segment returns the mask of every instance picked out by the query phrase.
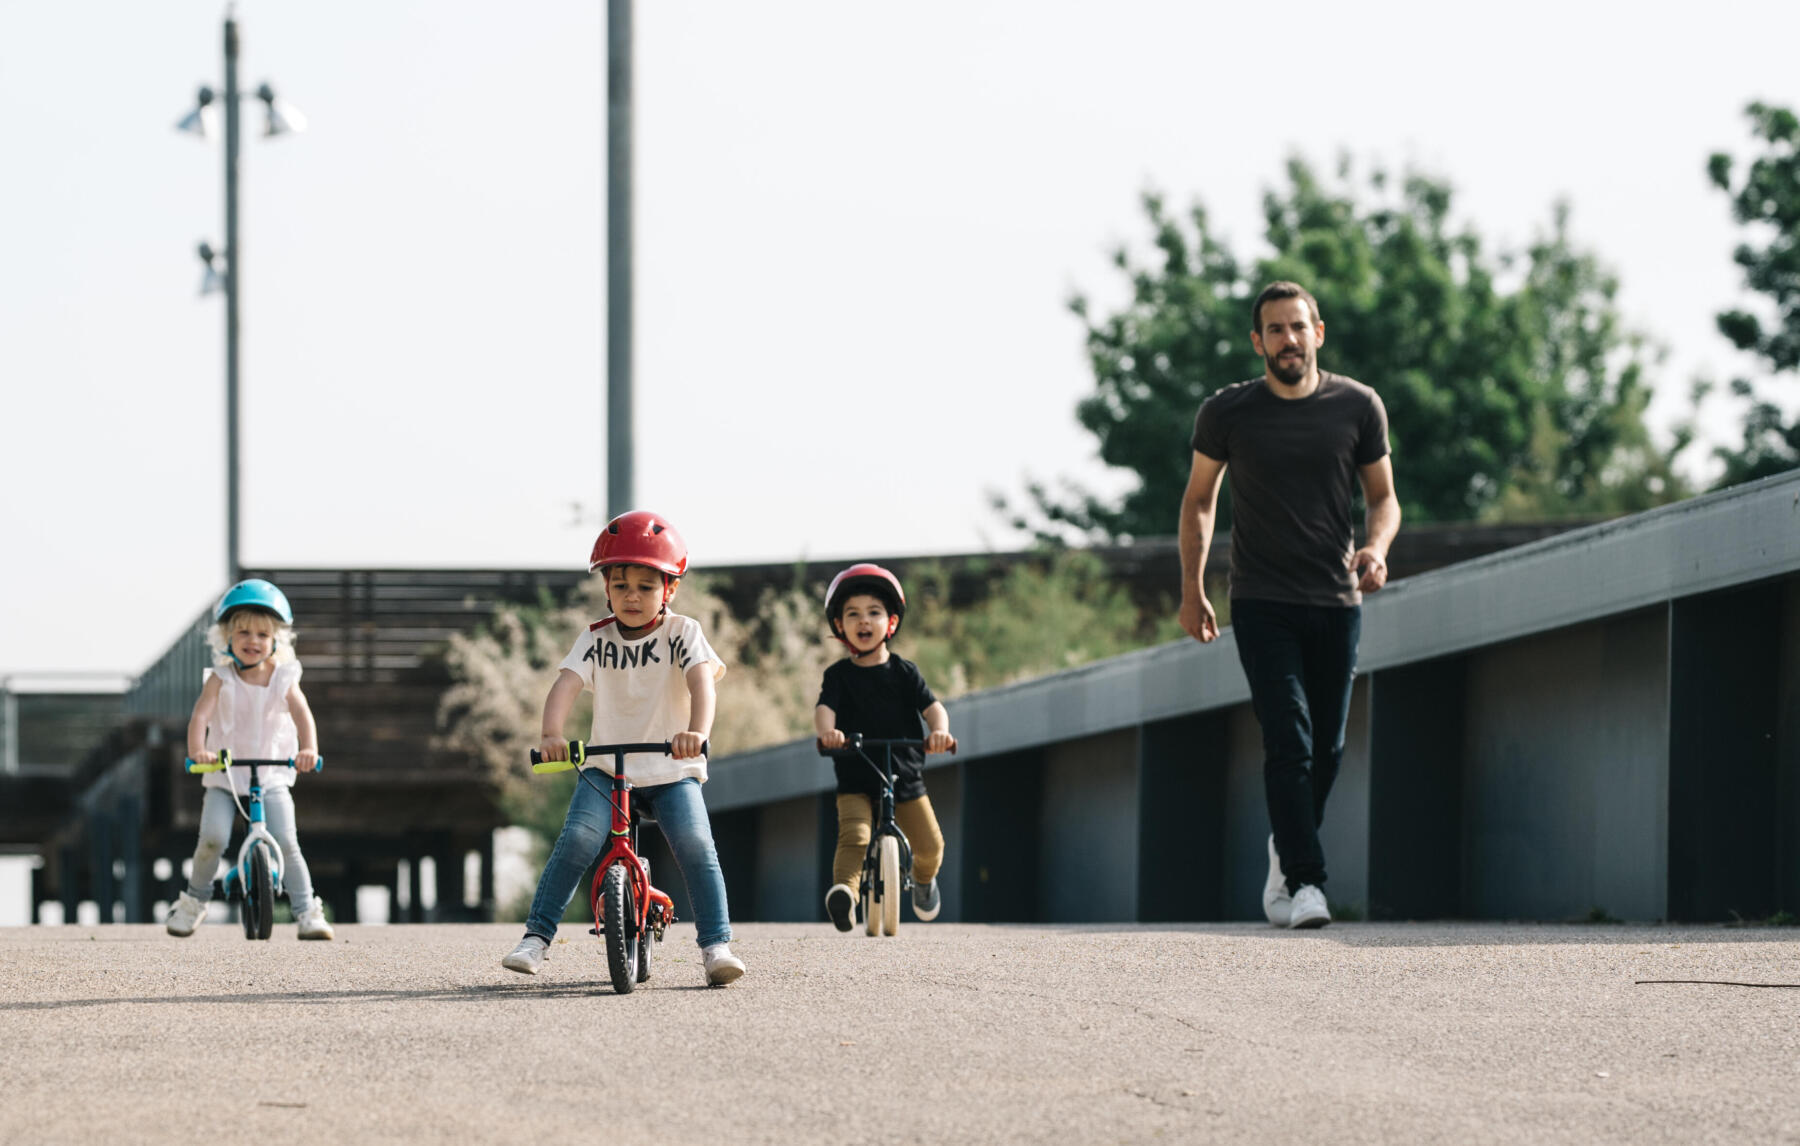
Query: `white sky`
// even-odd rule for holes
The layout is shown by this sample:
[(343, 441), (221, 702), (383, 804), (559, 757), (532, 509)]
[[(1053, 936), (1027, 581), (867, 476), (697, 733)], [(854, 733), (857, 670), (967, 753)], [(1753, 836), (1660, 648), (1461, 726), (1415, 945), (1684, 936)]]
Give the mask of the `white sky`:
[[(638, 3), (637, 12), (638, 499), (681, 525), (697, 564), (1013, 546), (985, 493), (1067, 476), (1113, 488), (1072, 408), (1091, 387), (1069, 292), (1119, 297), (1108, 249), (1144, 237), (1139, 192), (1160, 188), (1177, 208), (1199, 195), (1239, 254), (1260, 255), (1259, 199), (1296, 149), (1329, 170), (1340, 151), (1449, 177), (1464, 216), (1492, 242), (1523, 244), (1567, 195), (1577, 239), (1619, 271), (1627, 316), (1669, 348), (1660, 417), (1679, 406), (1692, 374), (1742, 371), (1711, 319), (1741, 297), (1728, 204), (1703, 175), (1711, 150), (1750, 151), (1742, 106), (1754, 98), (1800, 106), (1799, 6), (1730, 2), (1668, 13), (1616, 4), (1188, 3)], [(243, 2), (243, 85), (269, 81), (312, 120), (305, 136), (245, 140), (243, 166), (244, 559), (251, 566), (579, 566), (599, 523), (604, 467), (604, 3)], [(0, 606), (0, 670), (142, 670), (224, 586), (223, 300), (198, 297), (197, 240), (223, 241), (220, 151), (171, 130), (201, 83), (222, 86), (218, 3), (0, 4)]]

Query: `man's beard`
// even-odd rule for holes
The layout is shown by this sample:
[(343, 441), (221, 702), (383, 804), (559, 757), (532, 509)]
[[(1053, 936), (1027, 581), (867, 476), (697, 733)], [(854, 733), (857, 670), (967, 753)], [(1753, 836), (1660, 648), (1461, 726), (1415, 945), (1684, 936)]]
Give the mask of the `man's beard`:
[(1269, 363), (1269, 370), (1277, 380), (1289, 385), (1298, 385), (1305, 379), (1314, 361), (1310, 353), (1303, 351), (1293, 358), (1278, 358)]

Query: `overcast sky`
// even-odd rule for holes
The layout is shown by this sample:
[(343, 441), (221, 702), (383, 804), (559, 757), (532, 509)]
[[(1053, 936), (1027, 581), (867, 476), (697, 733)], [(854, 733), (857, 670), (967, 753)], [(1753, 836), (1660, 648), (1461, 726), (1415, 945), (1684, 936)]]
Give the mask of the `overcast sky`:
[[(1108, 250), (1144, 238), (1139, 193), (1154, 187), (1180, 206), (1200, 196), (1236, 251), (1260, 255), (1259, 198), (1295, 151), (1329, 169), (1339, 152), (1449, 177), (1460, 214), (1493, 242), (1523, 245), (1570, 199), (1575, 237), (1620, 273), (1627, 317), (1669, 348), (1658, 419), (1677, 409), (1693, 374), (1742, 371), (1711, 319), (1741, 297), (1727, 201), (1703, 175), (1711, 150), (1750, 150), (1742, 107), (1754, 97), (1800, 106), (1795, 4), (1714, 4), (1668, 16), (1616, 5), (1061, 3), (965, 0), (898, 7), (840, 3), (638, 3), (637, 500), (675, 519), (696, 564), (1010, 547), (1018, 543), (987, 508), (987, 490), (1017, 492), (1028, 475), (1116, 487), (1071, 411), (1091, 385), (1068, 295), (1120, 296)], [(245, 88), (267, 79), (311, 120), (304, 136), (245, 139), (243, 166), (243, 558), (248, 565), (556, 567), (582, 564), (600, 521), (604, 467), (604, 3), (240, 3)], [(222, 85), (218, 3), (0, 4), (0, 546), (0, 670), (142, 670), (224, 586), (223, 298), (199, 298), (198, 240), (222, 241), (221, 151), (172, 130), (201, 84)]]

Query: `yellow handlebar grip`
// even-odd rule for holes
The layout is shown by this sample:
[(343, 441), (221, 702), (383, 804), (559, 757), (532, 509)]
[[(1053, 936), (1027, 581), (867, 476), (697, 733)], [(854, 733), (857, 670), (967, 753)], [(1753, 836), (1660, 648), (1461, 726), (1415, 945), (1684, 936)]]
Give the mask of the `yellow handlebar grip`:
[(230, 751), (221, 749), (218, 760), (210, 764), (197, 763), (190, 758), (185, 761), (186, 770), (191, 774), (200, 774), (220, 771), (229, 767), (231, 762)]
[(562, 761), (542, 761), (532, 764), (533, 773), (544, 774), (573, 770), (578, 766), (572, 761), (564, 760)]

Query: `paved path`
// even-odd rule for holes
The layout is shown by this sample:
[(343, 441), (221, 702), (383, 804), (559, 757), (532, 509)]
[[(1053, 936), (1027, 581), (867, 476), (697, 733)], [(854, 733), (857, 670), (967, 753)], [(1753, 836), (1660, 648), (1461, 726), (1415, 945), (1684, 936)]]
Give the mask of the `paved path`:
[(1800, 1142), (1800, 990), (1633, 983), (1640, 978), (1800, 983), (1800, 931), (1790, 929), (1344, 924), (1302, 935), (1243, 925), (1046, 927), (908, 924), (894, 940), (840, 935), (822, 925), (744, 924), (735, 945), (751, 970), (732, 988), (704, 989), (690, 927), (672, 929), (651, 982), (625, 998), (610, 992), (598, 941), (570, 926), (536, 979), (499, 969), (518, 926), (341, 927), (335, 944), (298, 944), (289, 925), (263, 945), (219, 924), (179, 942), (148, 926), (0, 930), (0, 1143), (381, 1142), (631, 1143), (1090, 1142)]

